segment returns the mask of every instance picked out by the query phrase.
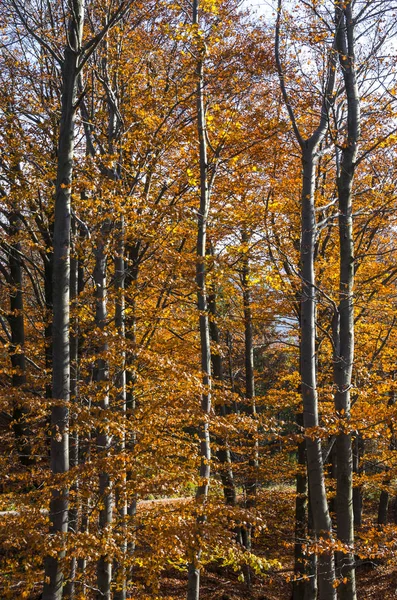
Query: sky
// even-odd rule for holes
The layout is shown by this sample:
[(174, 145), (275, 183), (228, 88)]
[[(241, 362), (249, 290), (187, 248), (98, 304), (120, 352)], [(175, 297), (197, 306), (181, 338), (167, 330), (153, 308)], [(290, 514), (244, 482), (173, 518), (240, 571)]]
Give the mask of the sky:
[(275, 12), (276, 0), (244, 0), (243, 5), (247, 7), (251, 7), (261, 15), (266, 16), (270, 18), (274, 15)]

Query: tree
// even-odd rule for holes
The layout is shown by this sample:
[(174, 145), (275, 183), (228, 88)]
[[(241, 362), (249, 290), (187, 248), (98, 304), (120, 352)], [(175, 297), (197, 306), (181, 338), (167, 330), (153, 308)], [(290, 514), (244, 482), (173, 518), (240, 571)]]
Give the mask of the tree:
[[(4, 362), (0, 375), (0, 443), (2, 451), (0, 587), (3, 598), (41, 594), (43, 559), (51, 553), (62, 581), (62, 597), (113, 598), (183, 595), (190, 565), (190, 594), (205, 596), (207, 583), (233, 585), (243, 596), (258, 595), (278, 584), (288, 596), (290, 578), (295, 598), (315, 598), (318, 577), (322, 596), (353, 595), (353, 558), (383, 560), (392, 554), (394, 526), (378, 524), (373, 502), (364, 502), (362, 525), (352, 534), (352, 518), (332, 497), (370, 496), (378, 500), (382, 523), (396, 473), (393, 434), (396, 345), (395, 284), (395, 129), (394, 66), (383, 55), (393, 26), (380, 4), (358, 4), (351, 24), (348, 5), (303, 2), (279, 15), (279, 74), (272, 58), (273, 32), (239, 11), (236, 1), (201, 1), (194, 25), (189, 3), (135, 4), (108, 29), (102, 43), (86, 47), (106, 27), (117, 4), (86, 3), (80, 69), (75, 91), (68, 247), (70, 257), (69, 350), (70, 379), (68, 472), (53, 474), (48, 468), (51, 435), (49, 417), (54, 404), (49, 386), (52, 358), (51, 327), (54, 208), (61, 112), (63, 48), (68, 47), (65, 25), (75, 16), (60, 3), (12, 4), (1, 37), (0, 136), (5, 153), (0, 162), (2, 240), (0, 246), (0, 351)], [(352, 163), (345, 70), (355, 69), (361, 114), (360, 149)], [(53, 489), (67, 492), (67, 532), (48, 533), (48, 505)], [(302, 420), (302, 373), (313, 378), (318, 390), (317, 424), (309, 428)], [(320, 508), (307, 497), (307, 447), (315, 458), (315, 479), (321, 483)], [(319, 516), (327, 518), (327, 496), (339, 539), (318, 529)], [(355, 354), (346, 361), (341, 339), (354, 329)], [(334, 587), (324, 581), (323, 566), (332, 571), (332, 553), (338, 553)], [(302, 328), (314, 356), (303, 366)], [(352, 479), (350, 440), (361, 448)], [(302, 172), (311, 175), (310, 198), (302, 197)], [(302, 204), (316, 227), (305, 226), (302, 245)], [(331, 65), (335, 66), (335, 85), (329, 101), (323, 95), (332, 78)], [(344, 449), (330, 467), (330, 457), (343, 439)], [(356, 57), (342, 49), (353, 39)], [(308, 309), (314, 334), (302, 320)], [(202, 351), (212, 364), (203, 372)], [(290, 105), (283, 104), (280, 77)], [(296, 550), (294, 576), (291, 569), (292, 549)], [(311, 133), (320, 130), (317, 146)], [(358, 595), (363, 581), (358, 570)], [(337, 409), (342, 402), (350, 414)], [(297, 495), (290, 482), (296, 477)]]
[[(303, 407), (303, 424), (306, 431), (319, 426), (316, 374), (316, 345), (315, 341), (316, 331), (316, 286), (314, 264), (316, 237), (316, 222), (314, 201), (316, 168), (319, 157), (320, 146), (326, 135), (330, 108), (333, 102), (333, 92), (335, 80), (335, 55), (331, 47), (318, 125), (313, 132), (306, 140), (300, 132), (287, 90), (284, 71), (281, 63), (280, 48), (281, 0), (279, 0), (276, 28), (276, 40), (275, 45), (276, 61), (284, 103), (288, 112), (294, 132), (302, 154), (302, 173), (300, 275), (302, 280), (300, 314), (300, 336), (301, 352), (300, 359), (301, 383)], [(306, 447), (310, 498), (316, 536), (320, 537), (324, 534), (332, 543), (332, 526), (329, 514), (324, 479), (324, 473), (321, 449), (321, 440), (314, 436), (306, 435)], [(329, 549), (325, 554), (319, 567), (319, 591), (321, 599), (336, 598), (336, 593), (334, 585), (335, 573), (332, 553)]]

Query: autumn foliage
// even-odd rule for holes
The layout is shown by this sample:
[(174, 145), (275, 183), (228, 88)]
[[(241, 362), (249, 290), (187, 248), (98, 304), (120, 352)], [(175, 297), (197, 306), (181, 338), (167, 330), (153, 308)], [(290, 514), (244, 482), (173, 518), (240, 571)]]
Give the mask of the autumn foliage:
[[(3, 0), (0, 48), (0, 229), (0, 462), (0, 598), (90, 599), (165, 598), (199, 597), (208, 598), (286, 598), (316, 600), (366, 598), (368, 567), (395, 574), (397, 547), (396, 379), (397, 341), (396, 284), (396, 96), (394, 3), (328, 0), (279, 4), (276, 11), (259, 14), (234, 0), (180, 2)], [(313, 302), (313, 367), (318, 422), (308, 420), (303, 347), (308, 303)], [(318, 525), (311, 449), (318, 448), (328, 530)], [(342, 474), (350, 470), (351, 533), (343, 535)], [(309, 145), (322, 129), (312, 152), (312, 197), (304, 194)], [(304, 204), (312, 202), (312, 249), (307, 249)], [(353, 360), (340, 350), (344, 342), (344, 311), (350, 311), (349, 339)], [(350, 288), (343, 276), (345, 239), (350, 239)], [(338, 366), (350, 363), (352, 378), (338, 379)], [(312, 283), (305, 278), (305, 259), (312, 252)], [(326, 592), (321, 569), (326, 563), (332, 576)], [(348, 77), (355, 79), (355, 114)], [(349, 181), (349, 195), (343, 205), (344, 175)], [(359, 121), (353, 138), (352, 113)]]

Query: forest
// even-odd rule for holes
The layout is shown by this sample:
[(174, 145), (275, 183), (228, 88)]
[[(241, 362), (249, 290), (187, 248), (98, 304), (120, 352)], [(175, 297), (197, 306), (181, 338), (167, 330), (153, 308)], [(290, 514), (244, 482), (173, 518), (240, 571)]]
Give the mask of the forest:
[(256, 7), (240, 0), (0, 0), (0, 36), (0, 599), (41, 600), (389, 600), (397, 595), (397, 1), (386, 0), (273, 0)]

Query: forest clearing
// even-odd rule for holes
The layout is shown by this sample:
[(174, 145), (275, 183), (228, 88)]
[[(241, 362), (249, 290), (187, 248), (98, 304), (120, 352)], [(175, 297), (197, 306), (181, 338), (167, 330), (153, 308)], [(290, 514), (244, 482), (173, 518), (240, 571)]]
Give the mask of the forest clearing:
[(397, 81), (396, 59), (397, 3), (392, 0), (273, 0), (254, 7), (240, 0), (0, 0), (0, 355), (0, 598), (35, 600), (387, 600), (397, 597)]

